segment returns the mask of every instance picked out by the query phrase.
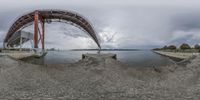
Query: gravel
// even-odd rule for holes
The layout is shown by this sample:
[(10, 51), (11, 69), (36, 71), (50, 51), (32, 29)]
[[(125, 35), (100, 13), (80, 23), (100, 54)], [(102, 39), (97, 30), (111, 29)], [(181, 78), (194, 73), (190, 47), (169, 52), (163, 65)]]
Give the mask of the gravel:
[(57, 99), (62, 100), (115, 100), (200, 100), (200, 56), (190, 60), (188, 63), (183, 66), (179, 64), (171, 66), (156, 67), (139, 69), (133, 66), (128, 66), (118, 61), (111, 58), (107, 58), (102, 57), (101, 59), (93, 58), (88, 57), (76, 63), (65, 65), (45, 65), (43, 66), (30, 64), (12, 59), (6, 56), (0, 58), (0, 99), (29, 99), (38, 100), (42, 99), (47, 100), (53, 100)]

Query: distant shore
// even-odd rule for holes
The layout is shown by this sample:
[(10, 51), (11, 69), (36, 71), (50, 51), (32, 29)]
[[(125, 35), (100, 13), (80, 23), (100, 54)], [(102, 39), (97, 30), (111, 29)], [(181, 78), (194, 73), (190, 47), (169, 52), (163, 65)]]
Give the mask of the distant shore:
[(71, 51), (100, 51), (98, 50), (103, 51), (141, 51), (141, 49), (71, 49)]
[(200, 53), (194, 53), (190, 52), (192, 53), (180, 52), (173, 52), (165, 51), (153, 50), (153, 52), (154, 52), (161, 55), (174, 58), (183, 59), (187, 59), (192, 57), (195, 56), (199, 55)]

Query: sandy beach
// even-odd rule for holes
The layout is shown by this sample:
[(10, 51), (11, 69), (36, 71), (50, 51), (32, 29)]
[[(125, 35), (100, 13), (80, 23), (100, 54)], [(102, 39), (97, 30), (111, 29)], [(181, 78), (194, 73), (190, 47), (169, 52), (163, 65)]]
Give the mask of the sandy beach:
[(174, 58), (183, 59), (187, 59), (192, 57), (195, 56), (199, 55), (200, 53), (188, 53), (176, 52), (172, 52), (158, 51), (154, 51), (155, 53), (165, 56)]

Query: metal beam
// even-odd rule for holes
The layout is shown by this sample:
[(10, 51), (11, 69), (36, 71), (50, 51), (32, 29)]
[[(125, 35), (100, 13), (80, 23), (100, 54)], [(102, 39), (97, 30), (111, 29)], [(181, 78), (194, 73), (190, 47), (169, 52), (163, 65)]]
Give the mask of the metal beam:
[[(37, 30), (38, 28), (39, 20), (43, 19), (44, 23), (48, 20), (46, 19), (63, 19), (58, 21), (60, 21), (65, 20), (73, 23), (78, 26), (79, 26), (88, 33), (91, 37), (97, 44), (100, 49), (100, 44), (95, 32), (92, 26), (85, 18), (78, 14), (73, 12), (62, 10), (37, 10), (24, 15), (14, 22), (12, 26), (10, 28), (7, 34), (5, 39), (4, 40), (4, 44), (9, 45), (9, 39), (11, 38), (14, 33), (20, 30), (25, 27), (29, 26), (30, 24), (30, 23), (34, 22), (34, 47), (37, 48), (38, 48), (38, 30)], [(44, 48), (44, 40), (45, 34), (44, 27), (42, 24), (42, 41), (41, 41), (43, 46), (41, 47)], [(41, 23), (43, 23), (42, 21)], [(6, 44), (7, 42), (8, 44)]]

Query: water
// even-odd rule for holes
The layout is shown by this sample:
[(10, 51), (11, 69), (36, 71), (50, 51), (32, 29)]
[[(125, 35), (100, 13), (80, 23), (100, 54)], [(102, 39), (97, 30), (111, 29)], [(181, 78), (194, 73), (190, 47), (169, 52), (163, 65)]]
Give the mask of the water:
[(116, 51), (112, 53), (116, 53), (117, 55), (118, 60), (132, 66), (139, 67), (146, 67), (159, 66), (163, 66), (170, 65), (175, 63), (176, 62), (171, 59), (170, 58), (159, 55), (149, 50), (144, 50), (140, 51)]
[[(163, 66), (170, 65), (174, 63), (174, 61), (168, 58), (157, 54), (149, 50), (144, 50), (140, 51), (104, 51), (101, 53), (113, 53), (117, 54), (117, 59), (122, 62), (132, 66), (139, 67), (146, 67), (159, 66)], [(89, 53), (98, 53), (95, 51), (49, 51), (45, 57), (41, 58), (32, 58), (22, 60), (30, 63), (41, 64), (67, 64), (76, 62), (82, 59), (82, 54)]]

